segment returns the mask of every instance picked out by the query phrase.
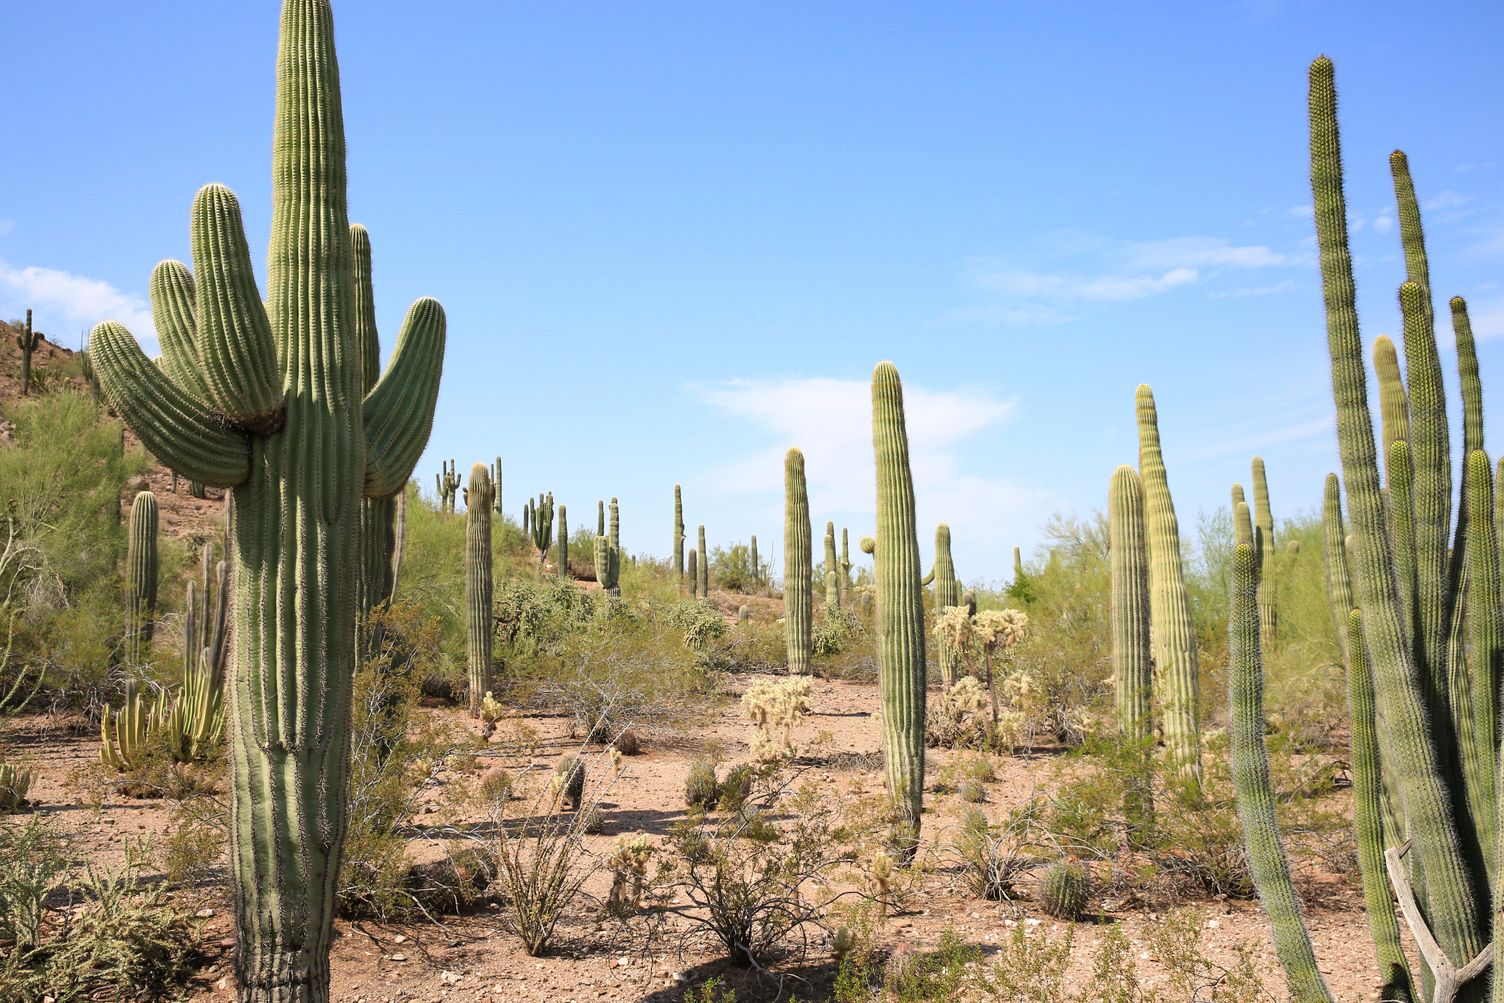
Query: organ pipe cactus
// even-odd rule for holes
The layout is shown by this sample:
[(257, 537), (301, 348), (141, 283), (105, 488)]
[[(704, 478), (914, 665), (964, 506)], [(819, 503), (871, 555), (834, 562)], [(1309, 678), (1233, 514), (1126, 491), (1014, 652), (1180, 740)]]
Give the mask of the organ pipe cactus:
[(1200, 773), (1200, 741), (1197, 708), (1199, 684), (1195, 634), (1184, 577), (1178, 527), (1160, 444), (1155, 401), (1151, 389), (1143, 384), (1137, 388), (1136, 403), (1139, 438), (1139, 470), (1145, 501), (1150, 590), (1151, 640), (1154, 658), (1156, 695), (1162, 711), (1162, 729), (1174, 764), (1199, 780)]
[(1139, 742), (1149, 735), (1151, 728), (1152, 655), (1150, 644), (1149, 585), (1143, 491), (1138, 473), (1130, 466), (1119, 466), (1111, 478), (1109, 496), (1110, 617), (1112, 637), (1111, 649), (1120, 733), (1126, 738)]
[(680, 588), (683, 589), (685, 573), (684, 559), (685, 526), (683, 520), (682, 490), (680, 485), (676, 484), (674, 490), (673, 564)]
[(345, 149), (332, 16), (327, 0), (284, 0), (277, 68), (272, 229), (266, 300), (258, 292), (236, 200), (224, 187), (208, 186), (195, 198), (192, 227), (195, 273), (172, 261), (159, 266), (151, 287), (165, 359), (160, 370), (145, 357), (124, 327), (111, 321), (96, 328), (90, 342), (105, 395), (154, 456), (191, 479), (233, 490), (236, 573), (230, 706), (230, 857), (236, 904), (239, 998), (250, 1003), (327, 1001), (334, 894), (346, 829), (350, 702), (355, 657), (361, 497), (389, 497), (403, 488), (426, 443), (438, 387), (445, 332), (443, 311), (434, 300), (421, 299), (408, 312), (388, 369), (367, 395), (355, 333), (355, 265), (346, 207)]
[(920, 833), (924, 777), (924, 729), (926, 697), (924, 619), (914, 494), (909, 458), (902, 389), (898, 372), (890, 361), (878, 364), (872, 378), (873, 436), (877, 476), (877, 535), (874, 552), (877, 589), (877, 652), (884, 735), (883, 748), (889, 791), (896, 812), (898, 848), (905, 859), (912, 859)]
[(492, 570), (492, 492), (489, 472), (485, 464), (476, 463), (470, 472), (467, 494), (465, 571), (468, 689), (468, 709), (472, 717), (480, 717), (482, 699), (491, 689), (493, 623), (492, 612), (493, 587)]
[[(1497, 676), (1486, 637), (1470, 678), (1456, 633), (1466, 621), (1490, 633), (1499, 628), (1501, 611), (1488, 575), (1472, 589), (1464, 581), (1470, 562), (1488, 551), (1487, 516), (1470, 519), (1456, 541), (1447, 540), (1452, 500), (1445, 407), (1434, 330), (1430, 321), (1430, 286), (1417, 200), (1403, 153), (1391, 157), (1407, 276), (1399, 294), (1408, 377), (1402, 438), (1393, 388), (1398, 379), (1379, 365), (1388, 473), (1388, 502), (1381, 487), (1348, 241), (1333, 66), (1324, 56), (1310, 68), (1311, 175), (1340, 456), (1351, 524), (1351, 576), (1361, 636), (1349, 634), (1349, 655), (1354, 671), (1366, 662), (1371, 674), (1380, 789), (1394, 789), (1401, 817), (1392, 834), (1381, 822), (1386, 870), (1426, 965), (1423, 975), (1433, 1000), (1482, 1001), (1490, 992), (1482, 970), (1504, 971), (1504, 931), (1489, 899), (1497, 857), (1498, 805), (1494, 787), (1482, 777), (1494, 772)], [(1466, 455), (1464, 512), (1486, 502), (1487, 457), (1475, 450)], [(1481, 397), (1473, 386), (1464, 396), (1464, 445), (1481, 444)], [(1469, 384), (1476, 378), (1472, 337), (1457, 326), (1459, 366)], [(1371, 859), (1374, 822), (1368, 817), (1360, 830), (1360, 849)], [(1493, 978), (1492, 1000), (1504, 1002), (1504, 977)], [(1386, 938), (1375, 935), (1382, 959)], [(1364, 727), (1355, 714), (1354, 739)]]
[(155, 613), (158, 591), (158, 506), (154, 495), (149, 491), (142, 491), (135, 496), (131, 508), (127, 555), (127, 601), (128, 619), (125, 636), (126, 660), (133, 670), (149, 660), (155, 624)]
[(441, 474), (436, 475), (436, 484), (440, 502), (440, 511), (447, 514), (454, 514), (456, 510), (456, 498), (462, 484), (455, 468), (455, 461), (451, 459), (446, 467), (441, 460)]
[(1276, 578), (1274, 528), (1268, 488), (1265, 464), (1262, 458), (1254, 457), (1252, 463), (1253, 489), (1254, 494), (1253, 521), (1259, 532), (1259, 613), (1263, 645), (1268, 646), (1277, 635)]
[(1263, 674), (1257, 594), (1262, 542), (1257, 540), (1246, 503), (1238, 506), (1234, 518), (1236, 534), (1229, 608), (1229, 685), (1231, 770), (1253, 878), (1272, 925), (1277, 954), (1287, 974), (1291, 998), (1297, 1003), (1332, 1003), (1333, 999), (1319, 972), (1310, 938), (1303, 923), (1275, 813), (1275, 800), (1264, 737)]
[(785, 637), (789, 673), (800, 674), (809, 673), (812, 644), (812, 532), (806, 483), (804, 456), (799, 449), (789, 449), (785, 459), (785, 504), (784, 563)]
[(708, 599), (709, 589), (709, 571), (710, 561), (706, 541), (705, 527), (701, 524), (698, 528), (697, 537), (699, 559), (697, 584), (696, 588), (698, 597), (702, 599)]
[[(934, 575), (936, 593), (935, 602), (935, 615), (940, 616), (946, 608), (960, 605), (960, 584), (956, 577), (951, 550), (951, 535), (948, 525), (941, 524), (936, 528)], [(959, 663), (959, 655), (942, 635), (938, 642), (942, 686), (948, 690), (956, 680)]]

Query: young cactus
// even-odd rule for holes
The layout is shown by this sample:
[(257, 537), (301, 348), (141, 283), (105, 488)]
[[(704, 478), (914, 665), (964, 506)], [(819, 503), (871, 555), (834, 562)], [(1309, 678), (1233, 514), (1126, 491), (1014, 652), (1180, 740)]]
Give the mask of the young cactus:
[[(943, 614), (944, 608), (958, 606), (960, 602), (960, 584), (956, 577), (951, 548), (951, 534), (948, 525), (941, 524), (936, 528), (935, 559), (933, 574), (935, 585), (935, 613), (937, 617)], [(949, 689), (954, 683), (958, 673), (959, 655), (942, 635), (938, 643), (942, 688)]]
[(127, 556), (127, 600), (128, 618), (125, 635), (125, 649), (127, 664), (132, 671), (149, 661), (155, 625), (155, 613), (158, 590), (158, 534), (159, 518), (157, 501), (151, 491), (142, 491), (135, 496), (131, 508)]
[(467, 491), (465, 577), (468, 688), (468, 709), (471, 717), (479, 719), (484, 695), (492, 690), (493, 595), (492, 512), (491, 482), (487, 466), (478, 462), (472, 466)]
[(329, 999), (329, 945), (346, 824), (351, 683), (355, 669), (361, 497), (392, 497), (404, 487), (426, 443), (438, 387), (445, 332), (443, 311), (434, 300), (421, 299), (408, 313), (387, 371), (367, 395), (356, 342), (354, 254), (346, 207), (345, 149), (332, 16), (327, 0), (284, 0), (277, 67), (272, 232), (266, 298), (259, 292), (235, 197), (223, 186), (209, 185), (195, 199), (192, 227), (195, 271), (173, 261), (157, 266), (151, 289), (164, 365), (152, 365), (123, 326), (110, 321), (94, 329), (89, 345), (106, 397), (155, 457), (192, 480), (233, 490), (236, 588), (230, 727), (230, 867), (236, 899), (237, 973), (242, 1003), (320, 1003)]
[(785, 459), (785, 552), (784, 565), (785, 637), (789, 672), (797, 675), (809, 673), (812, 644), (812, 534), (803, 453), (797, 449), (789, 449)]
[(21, 385), (20, 392), (24, 396), (29, 394), (31, 379), (33, 355), (36, 347), (41, 339), (41, 335), (33, 330), (32, 323), (32, 310), (27, 308), (24, 329), (16, 334), (16, 342), (21, 354)]
[(877, 591), (877, 652), (883, 725), (883, 748), (889, 791), (897, 817), (896, 846), (903, 859), (911, 859), (918, 846), (924, 786), (924, 728), (926, 701), (925, 631), (914, 494), (909, 458), (902, 389), (897, 369), (889, 361), (878, 364), (872, 378), (873, 434), (877, 476), (877, 537), (874, 545)]

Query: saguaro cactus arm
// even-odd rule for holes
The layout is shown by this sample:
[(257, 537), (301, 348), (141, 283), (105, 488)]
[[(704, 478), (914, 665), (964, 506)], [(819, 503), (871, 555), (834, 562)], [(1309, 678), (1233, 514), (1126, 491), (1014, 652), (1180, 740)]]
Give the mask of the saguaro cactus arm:
[(430, 298), (421, 298), (409, 309), (399, 334), (389, 365), (365, 400), (364, 412), (367, 452), (364, 494), (369, 497), (387, 497), (402, 490), (423, 452), (431, 430), (440, 382), (446, 336), (446, 318), (441, 304)]

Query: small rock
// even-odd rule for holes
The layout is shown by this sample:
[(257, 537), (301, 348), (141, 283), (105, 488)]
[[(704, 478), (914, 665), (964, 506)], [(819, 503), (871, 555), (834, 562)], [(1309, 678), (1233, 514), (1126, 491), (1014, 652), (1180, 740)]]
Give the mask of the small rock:
[(462, 976), (458, 973), (447, 970), (441, 973), (441, 981), (449, 985), (454, 985), (461, 981)]
[(388, 960), (399, 962), (405, 962), (406, 958), (405, 954), (401, 952), (396, 952), (388, 956)]
[(401, 944), (406, 942), (408, 938), (406, 936), (401, 934), (398, 934), (393, 937), (393, 942), (397, 944)]
[(213, 917), (215, 915), (215, 911), (211, 908), (204, 907), (198, 910), (194, 913), (194, 917), (200, 919), (205, 919)]

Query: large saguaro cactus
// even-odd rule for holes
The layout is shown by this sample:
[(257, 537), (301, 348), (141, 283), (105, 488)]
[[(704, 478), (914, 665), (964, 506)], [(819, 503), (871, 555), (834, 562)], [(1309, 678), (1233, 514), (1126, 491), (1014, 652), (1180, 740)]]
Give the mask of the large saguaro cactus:
[(1152, 658), (1150, 644), (1149, 586), (1142, 484), (1137, 472), (1130, 466), (1119, 466), (1111, 478), (1109, 494), (1110, 617), (1112, 636), (1111, 650), (1120, 733), (1130, 740), (1142, 740), (1150, 733), (1151, 717)]
[[(942, 614), (945, 608), (959, 606), (961, 601), (960, 583), (956, 577), (951, 548), (951, 533), (948, 525), (941, 523), (936, 530), (933, 574), (935, 585), (935, 614), (937, 618)], [(959, 653), (953, 650), (942, 635), (938, 643), (942, 687), (948, 689), (955, 683), (959, 665)]]
[(784, 570), (785, 635), (789, 673), (794, 674), (809, 673), (812, 644), (812, 534), (803, 453), (797, 449), (789, 449), (785, 459), (785, 497)]
[[(828, 521), (824, 537), (824, 563), (827, 599), (826, 604), (829, 609), (837, 609), (840, 605), (839, 578), (831, 579), (831, 575), (838, 572), (837, 558), (835, 540), (835, 528), (833, 522)], [(830, 587), (833, 583), (835, 587), (834, 592)]]
[(751, 581), (754, 586), (761, 586), (761, 569), (756, 536), (752, 535), (750, 538), (750, 547)]
[(491, 524), (492, 514), (492, 490), (489, 472), (485, 464), (473, 464), (466, 492), (465, 602), (466, 606), (468, 688), (468, 709), (471, 717), (480, 717), (484, 695), (491, 690), (493, 622), (492, 607), (493, 591), (492, 568), (493, 561)]
[(1161, 709), (1162, 728), (1172, 758), (1179, 768), (1200, 778), (1200, 739), (1197, 707), (1199, 679), (1194, 627), (1184, 578), (1178, 526), (1161, 449), (1154, 396), (1148, 385), (1140, 385), (1135, 395), (1139, 438), (1140, 475), (1145, 498), (1150, 587), (1151, 639), (1154, 656), (1156, 693)]
[(128, 620), (125, 633), (125, 652), (127, 664), (134, 671), (149, 660), (155, 625), (155, 612), (158, 593), (158, 535), (159, 517), (156, 497), (149, 491), (141, 491), (133, 499), (130, 516), (127, 555), (127, 602)]
[(685, 526), (683, 520), (683, 514), (682, 491), (681, 486), (676, 484), (674, 488), (673, 566), (677, 577), (679, 587), (683, 590), (685, 573), (684, 558)]
[(883, 747), (889, 791), (896, 812), (898, 849), (908, 859), (917, 848), (921, 823), (924, 777), (924, 733), (926, 689), (924, 617), (914, 492), (910, 467), (903, 397), (898, 371), (890, 361), (877, 365), (872, 377), (873, 437), (877, 476), (877, 535), (874, 552), (877, 593), (877, 650), (884, 736)]
[(355, 259), (346, 206), (345, 148), (331, 9), (327, 0), (284, 0), (277, 68), (272, 232), (265, 303), (257, 288), (236, 199), (225, 187), (208, 186), (196, 197), (191, 215), (195, 272), (173, 261), (160, 266), (151, 287), (165, 357), (159, 370), (122, 325), (107, 321), (92, 332), (91, 354), (109, 401), (155, 456), (188, 478), (234, 490), (235, 595), (230, 705), (230, 857), (236, 904), (239, 999), (253, 1003), (320, 1003), (329, 999), (329, 950), (336, 883), (346, 828), (351, 684), (354, 672), (362, 497), (389, 497), (402, 489), (426, 443), (438, 387), (445, 333), (444, 312), (434, 300), (422, 299), (409, 310), (386, 374), (365, 394), (357, 332)]
[(557, 549), (558, 553), (558, 571), (560, 576), (566, 579), (570, 577), (569, 567), (567, 506), (560, 504), (558, 510), (558, 520), (559, 524)]
[(709, 579), (710, 557), (707, 547), (705, 527), (702, 523), (698, 526), (697, 537), (697, 547), (699, 555), (698, 577), (695, 591), (700, 599), (708, 599), (709, 591)]
[(20, 390), (22, 397), (29, 394), (31, 379), (33, 355), (41, 336), (33, 330), (32, 321), (32, 310), (27, 308), (24, 329), (16, 334), (16, 342), (21, 354), (21, 383)]

